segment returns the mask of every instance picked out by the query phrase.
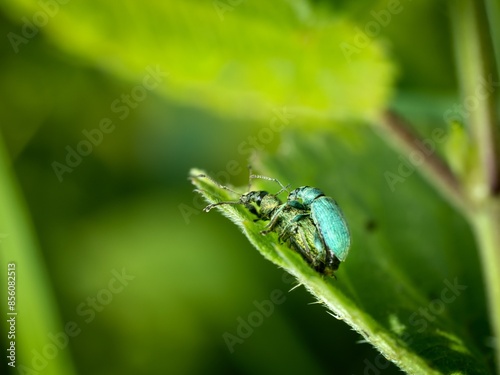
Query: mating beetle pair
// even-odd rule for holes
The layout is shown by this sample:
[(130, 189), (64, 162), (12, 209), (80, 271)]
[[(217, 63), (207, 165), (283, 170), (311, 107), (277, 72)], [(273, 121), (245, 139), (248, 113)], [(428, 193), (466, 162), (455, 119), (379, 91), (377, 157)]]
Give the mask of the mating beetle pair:
[(282, 203), (277, 196), (288, 189), (276, 179), (264, 176), (250, 174), (250, 181), (257, 178), (277, 182), (281, 188), (277, 193), (271, 194), (266, 191), (249, 191), (242, 195), (204, 175), (196, 176), (208, 178), (219, 187), (239, 195), (239, 199), (235, 201), (224, 201), (208, 205), (203, 211), (207, 212), (218, 205), (235, 205), (242, 204), (252, 213), (257, 216), (257, 220), (270, 221), (261, 234), (265, 235), (272, 231), (277, 233), (280, 240), (286, 242), (290, 248), (296, 251), (319, 273), (330, 276), (347, 257), (350, 245), (350, 236), (348, 227), (343, 215), (337, 204), (332, 198), (325, 196), (321, 190), (307, 186), (300, 187), (290, 192), (286, 202)]

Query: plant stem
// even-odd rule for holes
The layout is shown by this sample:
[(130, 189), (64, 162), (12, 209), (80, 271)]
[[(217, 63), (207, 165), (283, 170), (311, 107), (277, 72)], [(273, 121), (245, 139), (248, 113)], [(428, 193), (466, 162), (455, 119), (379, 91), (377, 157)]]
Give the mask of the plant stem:
[(499, 343), (500, 323), (500, 239), (500, 201), (497, 198), (490, 203), (485, 202), (484, 206), (474, 217), (473, 224), (476, 237), (479, 245), (485, 283), (486, 284), (487, 294), (489, 304), (490, 324), (496, 339), (494, 345), (497, 364), (497, 370), (500, 374), (500, 347)]
[(497, 0), (485, 0), (485, 4), (490, 28), (492, 43), (494, 49), (495, 59), (497, 63), (497, 76), (500, 76), (500, 13), (500, 2)]
[(493, 49), (489, 32), (486, 12), (481, 1), (469, 0), (456, 0), (451, 2), (452, 23), (458, 72), (462, 93), (462, 104), (465, 110), (465, 119), (469, 126), (472, 143), (479, 154), (479, 164), (482, 182), (474, 187), (479, 199), (487, 196), (500, 194), (500, 180), (498, 134), (495, 112), (495, 84), (496, 70), (492, 53)]
[(417, 154), (423, 161), (419, 166), (420, 170), (428, 180), (442, 195), (446, 199), (458, 210), (467, 217), (471, 214), (472, 209), (463, 191), (459, 181), (444, 161), (434, 152), (429, 153), (420, 138), (408, 123), (399, 115), (387, 109), (381, 116), (377, 128), (383, 132), (385, 137), (389, 139), (393, 144), (395, 148), (407, 155)]
[[(500, 346), (498, 342), (500, 338), (500, 198), (500, 182), (498, 128), (495, 110), (496, 83), (493, 83), (496, 71), (492, 54), (493, 49), (485, 6), (482, 1), (468, 0), (455, 0), (450, 2), (456, 56), (464, 106), (467, 110), (467, 124), (470, 130), (472, 151), (478, 151), (478, 159), (475, 163), (479, 177), (470, 182), (473, 188), (468, 191), (470, 198), (474, 200), (475, 212), (471, 220), (479, 247), (487, 296), (491, 326), (496, 342), (494, 346), (497, 370), (500, 375)], [(495, 18), (491, 14), (490, 21)], [(494, 8), (490, 4), (490, 11)]]

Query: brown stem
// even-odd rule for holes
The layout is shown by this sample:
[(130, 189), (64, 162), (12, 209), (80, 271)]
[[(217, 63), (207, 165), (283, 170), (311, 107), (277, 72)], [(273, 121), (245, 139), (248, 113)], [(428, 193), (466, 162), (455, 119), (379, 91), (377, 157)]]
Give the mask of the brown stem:
[(459, 181), (444, 161), (437, 155), (435, 150), (429, 151), (425, 146), (421, 139), (408, 123), (401, 116), (390, 110), (386, 110), (381, 116), (377, 127), (382, 131), (384, 136), (390, 139), (397, 149), (407, 155), (414, 155), (423, 161), (419, 167), (424, 176), (432, 183), (450, 203), (461, 212), (468, 216), (471, 210), (471, 208), (466, 197), (463, 193), (461, 185)]

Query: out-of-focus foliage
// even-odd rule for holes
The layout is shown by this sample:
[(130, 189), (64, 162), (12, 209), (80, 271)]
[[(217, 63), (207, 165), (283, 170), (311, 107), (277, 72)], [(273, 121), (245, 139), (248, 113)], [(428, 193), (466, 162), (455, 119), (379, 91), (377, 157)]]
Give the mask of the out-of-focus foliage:
[[(126, 0), (119, 3), (85, 2), (73, 1), (59, 7), (42, 31), (57, 45), (85, 61), (122, 77), (140, 79), (147, 65), (156, 65), (169, 76), (162, 84), (161, 91), (170, 97), (187, 103), (208, 107), (221, 113), (241, 117), (264, 118), (269, 107), (286, 104), (300, 112), (311, 113), (320, 118), (363, 119), (372, 117), (388, 98), (394, 73), (394, 69), (385, 56), (380, 45), (369, 40), (360, 49), (353, 46), (352, 33), (356, 25), (340, 15), (312, 6), (306, 1), (267, 1), (232, 2), (240, 5), (232, 6), (224, 1), (143, 1)], [(13, 17), (40, 11), (40, 6), (36, 0), (22, 2), (6, 1), (6, 7)], [(14, 38), (15, 48), (22, 52), (28, 46)], [(344, 43), (352, 46), (340, 48)]]

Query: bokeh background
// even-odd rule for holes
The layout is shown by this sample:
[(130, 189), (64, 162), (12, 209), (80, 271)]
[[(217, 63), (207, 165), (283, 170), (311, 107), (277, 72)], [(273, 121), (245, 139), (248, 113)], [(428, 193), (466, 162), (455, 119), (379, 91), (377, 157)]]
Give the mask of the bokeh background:
[[(0, 128), (5, 165), (13, 172), (3, 184), (13, 187), (36, 246), (32, 261), (43, 274), (34, 276), (24, 273), (23, 260), (2, 258), (2, 263), (17, 260), (19, 304), (32, 280), (38, 280), (58, 323), (76, 322), (82, 330), (53, 361), (66, 357), (62, 366), (70, 374), (367, 374), (368, 361), (373, 363), (378, 354), (344, 323), (331, 317), (302, 287), (288, 293), (295, 283), (254, 249), (235, 226), (216, 212), (202, 213), (203, 204), (187, 178), (189, 169), (199, 166), (226, 183), (223, 173), (230, 161), (241, 167), (229, 177), (234, 186), (247, 184), (246, 166), (254, 149), (240, 145), (269, 125), (277, 109), (286, 107), (295, 115), (291, 123), (256, 151), (271, 157), (288, 152), (286, 138), (346, 134), (351, 150), (356, 150), (357, 126), (362, 127), (378, 109), (391, 105), (421, 124), (444, 126), (443, 111), (457, 100), (447, 5), (438, 1), (401, 2), (402, 11), (390, 20), (350, 64), (339, 46), (344, 40), (351, 43), (358, 30), (374, 19), (372, 13), (387, 9), (387, 1), (339, 1), (269, 2), (250, 0), (243, 2), (184, 1), (106, 2), (72, 0), (53, 9), (50, 2), (1, 0), (0, 5)], [(255, 310), (254, 301), (266, 300), (278, 288), (287, 299), (231, 353), (222, 337), (225, 332), (236, 334), (239, 316), (245, 319)], [(54, 171), (53, 162), (65, 163), (69, 146), (74, 149), (85, 137), (83, 130), (97, 129), (103, 118), (111, 118), (115, 127), (61, 180)], [(115, 273), (124, 270), (134, 278), (87, 322), (78, 307), (107, 288)], [(48, 8), (53, 13), (35, 35), (26, 39), (26, 21)], [(143, 100), (133, 102), (123, 120), (112, 104), (134, 91), (145, 94)], [(158, 66), (165, 75), (154, 90), (138, 91), (147, 71)], [(33, 349), (41, 350), (44, 341), (26, 341), (18, 352), (18, 362), (30, 364)], [(398, 168), (397, 154), (387, 149), (379, 161), (377, 169)], [(377, 212), (370, 212), (365, 221), (367, 233), (376, 227)], [(302, 166), (289, 165), (295, 178), (291, 183), (301, 185)], [(0, 228), (3, 248), (15, 236)], [(399, 373), (395, 366), (384, 364), (383, 374)], [(383, 147), (376, 134), (364, 131), (379, 147)], [(53, 374), (51, 360), (40, 374)], [(408, 184), (425, 185), (416, 174)], [(335, 72), (318, 76), (318, 67)], [(333, 134), (326, 129), (333, 121), (337, 126)], [(31, 322), (20, 320), (19, 324), (29, 328)], [(308, 48), (298, 48), (309, 38)], [(24, 38), (12, 40), (12, 32)], [(2, 373), (11, 371), (4, 362)]]

